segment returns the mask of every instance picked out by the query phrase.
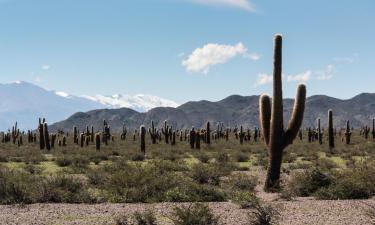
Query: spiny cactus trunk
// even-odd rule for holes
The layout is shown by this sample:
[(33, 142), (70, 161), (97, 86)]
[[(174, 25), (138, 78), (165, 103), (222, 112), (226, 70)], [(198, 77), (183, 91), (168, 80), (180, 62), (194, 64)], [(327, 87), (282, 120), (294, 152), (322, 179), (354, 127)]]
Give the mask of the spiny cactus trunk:
[(262, 126), (263, 134), (265, 142), (268, 146), (269, 152), (269, 164), (264, 189), (269, 192), (279, 189), (279, 183), (283, 149), (292, 143), (292, 142), (298, 133), (302, 123), (305, 105), (306, 93), (306, 89), (305, 85), (298, 85), (297, 93), (291, 118), (287, 130), (284, 131), (283, 122), (283, 108), (282, 85), (282, 39), (281, 35), (276, 35), (274, 40), (275, 44), (274, 49), (273, 91), (273, 98), (272, 111), (271, 108), (271, 102), (270, 97), (266, 95), (262, 95), (260, 99), (260, 123)]
[(201, 135), (200, 137), (201, 133), (199, 129), (198, 130), (195, 136), (195, 147), (196, 149), (200, 149), (200, 143)]
[(101, 138), (99, 133), (95, 134), (95, 140), (96, 150), (99, 151), (101, 146)]
[(78, 144), (78, 131), (76, 126), (74, 126), (73, 129), (73, 139), (75, 144)]
[(319, 144), (322, 145), (322, 141), (323, 139), (322, 135), (320, 122), (320, 118), (318, 118), (318, 136)]
[(40, 118), (39, 119), (39, 124), (38, 128), (39, 132), (39, 140), (40, 148), (42, 151), (45, 147), (44, 137), (43, 124)]
[(346, 127), (345, 134), (346, 144), (349, 145), (351, 140), (351, 133), (349, 119), (346, 123)]
[(51, 150), (50, 140), (49, 136), (48, 127), (47, 123), (45, 123), (43, 124), (44, 140), (45, 146), (48, 151)]
[(144, 155), (146, 152), (146, 148), (145, 139), (146, 133), (146, 129), (143, 125), (140, 127), (140, 131), (141, 145), (141, 151)]
[(210, 122), (207, 122), (206, 127), (206, 142), (208, 145), (211, 144), (211, 139), (210, 134), (211, 136), (210, 126)]
[(375, 141), (375, 119), (373, 119), (372, 122), (372, 133), (373, 141)]
[(332, 110), (329, 110), (328, 113), (328, 131), (329, 147), (332, 152), (334, 148), (335, 147), (334, 140), (334, 136), (333, 119), (333, 114)]

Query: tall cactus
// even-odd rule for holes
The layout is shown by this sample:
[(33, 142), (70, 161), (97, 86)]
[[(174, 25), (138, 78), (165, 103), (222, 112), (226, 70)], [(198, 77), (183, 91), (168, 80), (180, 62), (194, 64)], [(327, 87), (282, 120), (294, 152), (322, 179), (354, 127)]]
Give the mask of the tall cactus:
[(144, 155), (146, 153), (145, 138), (146, 133), (146, 129), (145, 126), (142, 125), (140, 128), (140, 132), (141, 144), (141, 151)]
[(352, 134), (351, 132), (349, 120), (346, 122), (346, 127), (345, 134), (346, 144), (349, 145), (351, 140), (351, 134)]
[(101, 142), (100, 144), (101, 140), (100, 133), (96, 133), (95, 136), (95, 140), (96, 150), (99, 151), (100, 150)]
[(39, 123), (38, 127), (39, 133), (39, 140), (40, 148), (42, 151), (45, 147), (44, 137), (43, 124), (45, 121), (45, 119), (41, 120), (43, 119), (39, 118)]
[(169, 125), (168, 127), (167, 122), (165, 119), (164, 123), (164, 127), (162, 129), (162, 134), (164, 135), (165, 139), (165, 143), (168, 144), (169, 144)]
[(375, 119), (373, 119), (372, 122), (372, 135), (374, 142), (375, 140)]
[(73, 129), (73, 140), (75, 144), (78, 144), (78, 131), (76, 126), (74, 126)]
[(156, 144), (157, 132), (155, 127), (154, 126), (154, 121), (151, 121), (151, 129), (150, 127), (149, 131), (152, 141), (153, 144)]
[(331, 151), (333, 150), (335, 146), (334, 140), (334, 136), (333, 119), (333, 113), (331, 109), (329, 110), (328, 111), (328, 135), (329, 143), (329, 147)]
[(320, 117), (319, 119), (318, 117), (318, 132), (317, 130), (318, 134), (318, 140), (320, 145), (322, 145), (322, 144), (323, 136), (322, 138), (323, 135), (321, 131)]
[(208, 121), (206, 125), (206, 143), (209, 145), (211, 142), (211, 135), (210, 126), (210, 122)]
[(49, 137), (48, 126), (46, 122), (43, 125), (43, 133), (45, 146), (48, 151), (51, 150), (50, 139)]
[(280, 173), (281, 167), (283, 150), (290, 144), (291, 144), (298, 133), (302, 123), (305, 108), (306, 88), (303, 84), (299, 85), (297, 89), (297, 93), (291, 118), (288, 125), (288, 129), (284, 130), (283, 119), (283, 108), (282, 85), (282, 35), (276, 35), (274, 39), (274, 58), (273, 81), (273, 99), (272, 110), (271, 107), (271, 101), (269, 95), (262, 95), (260, 98), (260, 123), (262, 127), (264, 139), (269, 151), (269, 163), (265, 185), (264, 187), (265, 191), (273, 191), (279, 188)]

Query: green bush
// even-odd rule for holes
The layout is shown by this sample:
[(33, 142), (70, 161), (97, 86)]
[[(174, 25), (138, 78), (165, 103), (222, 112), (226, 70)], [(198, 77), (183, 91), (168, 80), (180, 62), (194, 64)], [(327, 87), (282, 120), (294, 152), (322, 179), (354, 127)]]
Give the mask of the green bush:
[(194, 203), (196, 204), (190, 204), (189, 206), (185, 207), (186, 206), (178, 207), (174, 208), (172, 215), (172, 218), (173, 224), (178, 225), (218, 225), (219, 223), (219, 218), (215, 216), (207, 205), (199, 203)]
[(41, 199), (42, 193), (40, 187), (41, 183), (41, 179), (37, 176), (25, 172), (17, 171), (13, 171), (4, 168), (0, 168), (0, 204), (8, 204), (21, 203), (28, 204), (37, 202)]
[(241, 173), (235, 173), (228, 178), (227, 184), (231, 190), (239, 190), (254, 191), (258, 181), (256, 177)]
[(291, 194), (296, 196), (300, 196), (304, 197), (309, 196), (316, 192), (320, 188), (329, 186), (331, 183), (333, 178), (328, 174), (323, 172), (318, 169), (311, 169), (313, 170), (309, 170), (292, 174), (291, 178), (284, 188), (284, 191), (288, 191)]

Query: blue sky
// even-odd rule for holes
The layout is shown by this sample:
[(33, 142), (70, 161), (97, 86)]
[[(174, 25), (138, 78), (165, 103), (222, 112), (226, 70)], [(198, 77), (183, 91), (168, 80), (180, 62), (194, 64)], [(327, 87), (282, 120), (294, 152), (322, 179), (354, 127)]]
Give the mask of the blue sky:
[(271, 92), (270, 74), (272, 74), (273, 34), (282, 32), (284, 39), (283, 69), (284, 75), (284, 96), (293, 98), (298, 81), (307, 83), (308, 95), (323, 94), (341, 98), (348, 98), (362, 92), (374, 92), (375, 34), (375, 0), (352, 1), (346, 0), (335, 1), (265, 0), (75, 0), (0, 0), (0, 82), (4, 83), (19, 80), (29, 81), (51, 90), (64, 91), (74, 95), (113, 94), (117, 93), (130, 94), (150, 94), (174, 100), (180, 103), (190, 100), (219, 100), (232, 94), (249, 95)]

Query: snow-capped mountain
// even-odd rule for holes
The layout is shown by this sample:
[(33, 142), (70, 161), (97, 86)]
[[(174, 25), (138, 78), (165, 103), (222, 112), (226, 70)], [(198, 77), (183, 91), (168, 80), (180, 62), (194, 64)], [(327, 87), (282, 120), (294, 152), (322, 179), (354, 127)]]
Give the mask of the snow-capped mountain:
[(154, 96), (144, 95), (129, 96), (115, 95), (108, 97), (102, 95), (88, 96), (76, 96), (60, 91), (49, 91), (31, 83), (20, 81), (12, 83), (0, 84), (0, 130), (8, 130), (17, 121), (20, 129), (34, 129), (36, 128), (39, 117), (45, 117), (50, 124), (63, 120), (77, 112), (84, 112), (95, 109), (128, 107), (137, 111), (143, 112), (155, 107), (163, 106), (178, 107), (177, 103)]
[(172, 107), (174, 108), (180, 106), (176, 102), (155, 96), (139, 94), (134, 96), (127, 95), (115, 94), (116, 95), (108, 96), (99, 95), (91, 96), (81, 96), (83, 97), (106, 106), (109, 108), (121, 108), (123, 107), (130, 108), (139, 112), (145, 112), (153, 108), (160, 107)]

